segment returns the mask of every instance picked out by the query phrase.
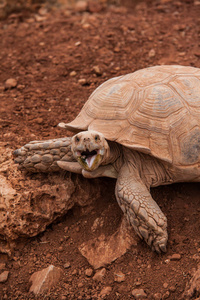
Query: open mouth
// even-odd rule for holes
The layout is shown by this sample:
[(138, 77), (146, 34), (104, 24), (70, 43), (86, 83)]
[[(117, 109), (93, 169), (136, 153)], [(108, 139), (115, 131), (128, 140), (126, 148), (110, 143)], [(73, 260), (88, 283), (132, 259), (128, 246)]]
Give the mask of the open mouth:
[(100, 149), (95, 149), (97, 150), (89, 151), (87, 148), (86, 151), (81, 151), (83, 152), (77, 151), (76, 155), (79, 162), (86, 170), (90, 171), (94, 170), (96, 166), (101, 159), (102, 158), (102, 154)]

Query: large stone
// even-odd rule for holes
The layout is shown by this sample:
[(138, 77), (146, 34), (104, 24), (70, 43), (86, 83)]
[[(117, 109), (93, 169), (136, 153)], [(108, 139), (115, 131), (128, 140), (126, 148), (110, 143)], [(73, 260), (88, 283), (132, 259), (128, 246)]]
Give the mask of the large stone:
[(29, 281), (32, 283), (32, 284), (29, 291), (34, 293), (36, 295), (43, 294), (49, 291), (50, 291), (50, 289), (58, 283), (63, 273), (62, 269), (59, 268), (52, 265), (50, 265), (50, 266), (40, 271), (33, 273)]
[(18, 170), (18, 166), (14, 163), (12, 155), (12, 150), (7, 147), (6, 144), (0, 143), (0, 252), (11, 254), (11, 248), (14, 246), (13, 242), (19, 237), (31, 237), (35, 236), (46, 229), (46, 227), (58, 218), (66, 214), (68, 210), (72, 208), (76, 204), (80, 206), (85, 206), (89, 204), (100, 195), (100, 188), (98, 185), (98, 178), (95, 184), (88, 180), (78, 175), (72, 178), (71, 180), (70, 175), (62, 172), (58, 173), (45, 174), (37, 175), (27, 175)]
[(128, 226), (127, 222), (124, 218), (118, 230), (112, 235), (107, 238), (103, 234), (97, 239), (92, 239), (87, 242), (83, 243), (79, 248), (79, 250), (83, 256), (87, 259), (90, 265), (97, 269), (107, 265), (114, 261), (118, 258), (125, 254), (128, 249), (133, 245), (137, 245), (136, 238), (135, 240), (135, 235), (132, 228)]

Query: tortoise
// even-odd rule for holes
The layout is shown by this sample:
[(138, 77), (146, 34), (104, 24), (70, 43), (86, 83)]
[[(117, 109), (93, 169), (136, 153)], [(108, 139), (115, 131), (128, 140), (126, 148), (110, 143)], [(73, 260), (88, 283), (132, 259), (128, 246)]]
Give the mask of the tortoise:
[(98, 87), (91, 95), (76, 118), (70, 123), (60, 123), (59, 126), (76, 133), (72, 138), (64, 138), (46, 141), (34, 141), (15, 151), (16, 160), (22, 167), (33, 171), (35, 170), (48, 171), (60, 168), (77, 173), (81, 173), (84, 177), (91, 178), (105, 176), (117, 179), (115, 192), (118, 203), (128, 220), (138, 235), (156, 252), (165, 252), (168, 238), (167, 227), (167, 219), (150, 194), (150, 187), (186, 181), (200, 182), (200, 68), (173, 65), (163, 66), (163, 65), (139, 70), (133, 73), (109, 79)]

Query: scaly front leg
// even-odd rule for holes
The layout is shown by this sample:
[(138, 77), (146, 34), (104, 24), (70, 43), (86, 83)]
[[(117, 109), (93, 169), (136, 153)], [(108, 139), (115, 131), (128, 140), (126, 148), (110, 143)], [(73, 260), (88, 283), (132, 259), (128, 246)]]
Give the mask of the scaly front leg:
[(58, 161), (57, 163), (59, 167), (70, 172), (82, 174), (85, 178), (93, 178), (104, 177), (117, 178), (117, 172), (114, 167), (110, 164), (103, 166), (98, 167), (96, 170), (92, 171), (87, 171), (82, 168), (78, 162), (70, 162)]
[(167, 220), (166, 218), (157, 204), (153, 199), (149, 191), (145, 185), (142, 181), (138, 173), (137, 169), (131, 166), (125, 165), (120, 170), (116, 186), (116, 197), (119, 204), (121, 208), (125, 214), (128, 220), (135, 230), (140, 237), (145, 240), (148, 245), (151, 246), (153, 250), (159, 253), (160, 251), (166, 252), (166, 246), (168, 237), (167, 230)]
[(15, 162), (19, 164), (19, 169), (24, 169), (30, 172), (42, 172), (57, 171), (61, 169), (57, 166), (57, 161), (68, 161), (70, 162), (75, 161), (72, 154), (71, 149), (71, 140), (70, 136), (65, 138), (61, 138), (43, 141), (33, 141), (14, 151)]

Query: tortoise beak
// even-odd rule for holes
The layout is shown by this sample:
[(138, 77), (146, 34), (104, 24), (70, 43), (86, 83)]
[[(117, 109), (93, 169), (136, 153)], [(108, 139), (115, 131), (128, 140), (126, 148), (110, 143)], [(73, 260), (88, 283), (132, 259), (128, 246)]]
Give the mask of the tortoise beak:
[(87, 148), (86, 151), (81, 151), (83, 152), (77, 151), (75, 153), (76, 158), (79, 163), (84, 169), (88, 171), (92, 171), (96, 169), (100, 164), (103, 159), (104, 155), (104, 153), (103, 149), (98, 149), (90, 151)]

